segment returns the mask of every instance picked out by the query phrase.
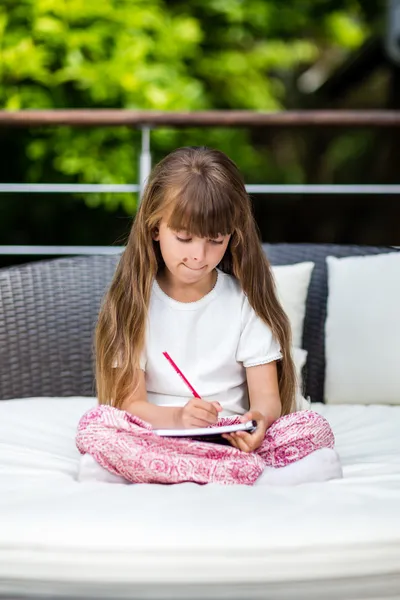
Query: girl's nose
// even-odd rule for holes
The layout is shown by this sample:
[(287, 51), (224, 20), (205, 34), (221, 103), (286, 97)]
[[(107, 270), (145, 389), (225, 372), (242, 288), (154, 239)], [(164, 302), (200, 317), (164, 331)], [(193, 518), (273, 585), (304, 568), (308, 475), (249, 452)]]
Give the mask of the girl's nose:
[(205, 241), (203, 240), (199, 240), (199, 241), (193, 244), (192, 247), (192, 259), (197, 262), (200, 263), (204, 262), (206, 252)]

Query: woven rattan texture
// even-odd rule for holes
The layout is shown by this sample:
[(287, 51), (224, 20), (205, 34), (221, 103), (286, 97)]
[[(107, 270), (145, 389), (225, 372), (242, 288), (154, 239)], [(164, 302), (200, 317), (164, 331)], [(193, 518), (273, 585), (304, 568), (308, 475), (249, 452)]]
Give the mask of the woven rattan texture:
[(0, 270), (0, 399), (42, 396), (68, 396), (75, 395), (92, 396), (95, 392), (93, 377), (93, 332), (102, 297), (115, 269), (118, 257), (93, 256), (40, 262)]

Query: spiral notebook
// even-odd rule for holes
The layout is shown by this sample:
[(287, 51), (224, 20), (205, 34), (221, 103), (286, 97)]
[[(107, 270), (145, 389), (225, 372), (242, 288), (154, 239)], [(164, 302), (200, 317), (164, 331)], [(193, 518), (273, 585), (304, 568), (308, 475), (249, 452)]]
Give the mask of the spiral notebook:
[(250, 433), (254, 432), (257, 426), (256, 421), (247, 421), (249, 422), (230, 425), (213, 427), (184, 429), (156, 429), (152, 432), (163, 437), (188, 437), (192, 438), (196, 437), (207, 437), (220, 436), (224, 433), (230, 433), (240, 431), (245, 431)]

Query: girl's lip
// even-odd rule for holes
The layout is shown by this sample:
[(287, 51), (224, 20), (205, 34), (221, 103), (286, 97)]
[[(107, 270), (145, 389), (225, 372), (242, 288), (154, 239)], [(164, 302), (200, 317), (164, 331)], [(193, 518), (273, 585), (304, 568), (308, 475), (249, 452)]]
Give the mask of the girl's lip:
[(186, 267), (193, 271), (199, 271), (204, 269), (205, 268), (205, 264), (203, 267), (199, 268), (192, 268), (190, 267), (184, 263), (182, 264), (185, 264)]

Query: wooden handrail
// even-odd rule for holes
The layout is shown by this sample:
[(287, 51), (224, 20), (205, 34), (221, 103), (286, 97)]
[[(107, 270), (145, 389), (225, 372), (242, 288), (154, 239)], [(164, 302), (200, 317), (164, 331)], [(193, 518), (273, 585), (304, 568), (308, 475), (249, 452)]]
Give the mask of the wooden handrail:
[(390, 110), (359, 111), (349, 110), (308, 110), (298, 111), (264, 112), (232, 110), (222, 110), (183, 112), (141, 111), (118, 109), (56, 109), (54, 110), (38, 110), (0, 111), (0, 127), (33, 127), (59, 125), (94, 127), (95, 126), (117, 126), (152, 127), (164, 126), (181, 127), (231, 126), (242, 127), (302, 127), (323, 126), (346, 127), (400, 127), (400, 111)]

